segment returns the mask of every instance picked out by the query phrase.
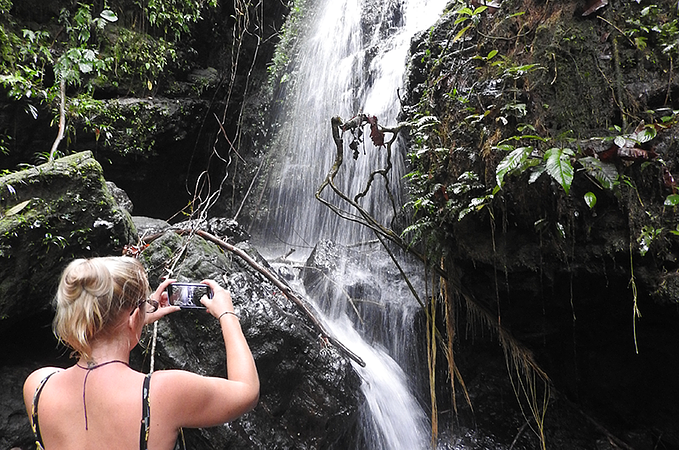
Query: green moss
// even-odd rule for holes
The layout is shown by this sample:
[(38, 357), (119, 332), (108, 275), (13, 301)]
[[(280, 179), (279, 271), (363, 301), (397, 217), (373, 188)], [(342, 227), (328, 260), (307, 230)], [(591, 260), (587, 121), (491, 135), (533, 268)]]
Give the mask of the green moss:
[(268, 68), (270, 79), (270, 84), (273, 86), (286, 83), (290, 81), (289, 74), (290, 69), (289, 64), (294, 59), (293, 56), (298, 50), (298, 37), (304, 25), (304, 19), (310, 7), (307, 0), (293, 0), (291, 3), (291, 8), (286, 21), (280, 33), (280, 39), (271, 62)]

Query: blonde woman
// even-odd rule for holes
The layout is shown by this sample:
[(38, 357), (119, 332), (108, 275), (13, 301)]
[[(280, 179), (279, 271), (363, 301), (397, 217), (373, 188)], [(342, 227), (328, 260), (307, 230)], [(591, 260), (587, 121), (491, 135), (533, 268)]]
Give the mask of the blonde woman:
[(78, 360), (76, 364), (66, 369), (47, 367), (36, 370), (26, 380), (24, 386), (24, 400), (39, 449), (53, 450), (62, 449), (173, 449), (180, 429), (215, 426), (230, 421), (255, 408), (259, 394), (259, 381), (254, 361), (234, 311), (230, 294), (211, 279), (202, 281), (213, 289), (213, 298), (202, 297), (201, 302), (220, 324), (225, 344), (228, 378), (206, 377), (182, 370), (164, 370), (145, 375), (129, 367), (129, 354), (139, 341), (143, 326), (180, 309), (168, 304), (165, 288), (174, 280), (165, 280), (151, 295), (146, 272), (138, 260), (128, 257), (105, 257), (72, 261), (63, 272), (56, 298), (55, 335), (73, 350)]

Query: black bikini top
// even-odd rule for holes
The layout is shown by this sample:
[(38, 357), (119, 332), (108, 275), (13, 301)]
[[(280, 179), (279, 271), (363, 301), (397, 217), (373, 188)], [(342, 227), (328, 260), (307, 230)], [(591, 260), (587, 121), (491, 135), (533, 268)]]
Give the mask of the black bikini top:
[[(142, 388), (142, 416), (140, 428), (140, 450), (147, 450), (150, 425), (150, 411), (149, 396), (151, 373), (145, 376)], [(36, 441), (37, 450), (44, 450), (38, 419), (38, 401), (44, 386), (50, 377), (60, 371), (55, 371), (45, 377), (39, 384), (34, 395), (31, 412), (31, 425)], [(85, 417), (85, 428), (88, 429), (87, 413), (85, 391), (87, 379), (91, 371), (102, 366), (113, 363), (121, 363), (129, 366), (126, 362), (118, 360), (114, 360), (86, 368), (77, 364), (77, 366), (88, 371), (85, 377), (83, 385), (83, 401)]]

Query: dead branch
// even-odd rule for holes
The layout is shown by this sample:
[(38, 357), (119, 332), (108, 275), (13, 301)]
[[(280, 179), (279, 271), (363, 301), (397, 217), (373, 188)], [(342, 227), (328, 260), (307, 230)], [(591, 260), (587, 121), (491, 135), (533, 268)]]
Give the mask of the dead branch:
[[(345, 194), (335, 185), (334, 180), (343, 162), (343, 156), (344, 144), (342, 134), (345, 130), (357, 126), (354, 122), (356, 118), (344, 125), (340, 117), (333, 117), (331, 120), (332, 134), (336, 149), (336, 156), (335, 161), (325, 179), (316, 192), (315, 197), (322, 203), (342, 218), (365, 225), (379, 236), (382, 236), (402, 248), (408, 247), (399, 236), (392, 230), (382, 225), (370, 214), (359, 205), (355, 200), (351, 199)], [(329, 186), (341, 199), (345, 201), (357, 211), (358, 215), (342, 209), (323, 198), (321, 194)], [(406, 124), (401, 124), (393, 128), (387, 128), (379, 127), (382, 132), (392, 133), (392, 138), (384, 143), (389, 150), (397, 136), (398, 132), (406, 126)], [(420, 260), (424, 260), (422, 256), (416, 253), (413, 249), (409, 249), (410, 252), (415, 254)], [(370, 188), (370, 181), (365, 192)]]
[(63, 138), (65, 130), (65, 125), (66, 121), (65, 114), (65, 96), (66, 84), (64, 76), (62, 74), (60, 81), (60, 86), (59, 123), (58, 133), (53, 144), (49, 156), (49, 162), (53, 161), (59, 145)]
[[(239, 257), (273, 284), (305, 314), (311, 321), (320, 334), (321, 338), (334, 346), (347, 357), (351, 359), (363, 367), (367, 364), (357, 355), (350, 350), (342, 343), (329, 333), (325, 327), (315, 315), (309, 306), (288, 286), (272, 274), (243, 250), (218, 238), (211, 234), (202, 230), (186, 229), (176, 229), (175, 232), (181, 235), (194, 234), (199, 236), (238, 256)], [(157, 234), (142, 239), (142, 243), (148, 244), (160, 236), (162, 234)]]

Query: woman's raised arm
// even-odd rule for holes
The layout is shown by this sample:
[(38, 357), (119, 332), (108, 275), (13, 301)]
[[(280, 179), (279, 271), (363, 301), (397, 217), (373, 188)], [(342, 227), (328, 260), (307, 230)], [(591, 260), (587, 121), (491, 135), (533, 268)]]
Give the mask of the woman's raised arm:
[(173, 411), (171, 419), (177, 422), (177, 426), (194, 428), (218, 425), (235, 419), (255, 407), (259, 397), (259, 380), (255, 363), (246, 340), (240, 327), (239, 318), (235, 315), (230, 294), (213, 280), (204, 280), (212, 289), (214, 294), (212, 298), (203, 297), (201, 301), (209, 313), (219, 320), (225, 345), (227, 379), (212, 377), (205, 377), (185, 371), (164, 371), (156, 373), (153, 378), (152, 385), (156, 384), (163, 403), (168, 400), (169, 409)]

